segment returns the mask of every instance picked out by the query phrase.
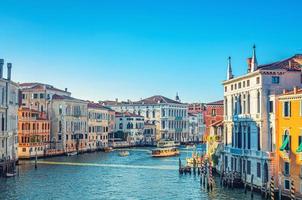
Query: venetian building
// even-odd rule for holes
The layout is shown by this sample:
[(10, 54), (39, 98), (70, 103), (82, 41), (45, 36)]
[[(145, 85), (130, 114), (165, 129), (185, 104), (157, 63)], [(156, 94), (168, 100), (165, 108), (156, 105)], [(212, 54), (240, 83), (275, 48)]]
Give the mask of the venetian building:
[(114, 131), (115, 125), (115, 111), (98, 103), (89, 102), (88, 105), (88, 145), (91, 150), (95, 150), (102, 149), (106, 147), (108, 147), (108, 135)]
[(12, 67), (12, 63), (7, 63), (7, 76), (5, 79), (3, 76), (3, 72), (4, 60), (0, 58), (0, 131), (0, 175), (5, 172), (7, 167), (8, 172), (12, 172), (15, 168), (15, 164), (18, 159), (17, 151), (18, 143), (17, 127), (18, 113), (18, 84), (11, 80)]
[(255, 185), (261, 186), (268, 181), (270, 177), (274, 175), (276, 167), (275, 160), (275, 140), (274, 136), (275, 130), (275, 119), (274, 112), (269, 111), (275, 107), (275, 102), (273, 96), (281, 93), (283, 89), (288, 89), (294, 86), (301, 86), (301, 71), (300, 66), (302, 62), (301, 55), (295, 55), (287, 59), (264, 65), (259, 65), (256, 56), (256, 49), (254, 45), (253, 50), (252, 57), (247, 59), (248, 63), (247, 69), (247, 73), (238, 77), (234, 77), (232, 72), (231, 59), (228, 60), (227, 79), (223, 82), (224, 90), (224, 145), (222, 170), (229, 171), (237, 171), (243, 175), (247, 174), (247, 181), (250, 182), (253, 175)]
[(51, 121), (51, 144), (52, 144), (50, 148), (54, 148), (62, 153), (77, 152), (83, 152), (89, 150), (88, 140), (88, 102), (83, 100), (78, 99), (68, 96), (54, 94), (48, 108), (49, 112), (49, 116)]
[(50, 126), (49, 121), (46, 117), (45, 113), (36, 110), (23, 107), (20, 107), (18, 113), (18, 136), (19, 140), (18, 153), (18, 158), (26, 158), (26, 159), (37, 156), (39, 157), (47, 155), (47, 151), (50, 144)]
[(69, 96), (72, 94), (66, 90), (68, 89), (66, 87), (65, 90), (63, 90), (59, 89), (51, 85), (42, 83), (38, 83), (34, 82), (35, 83), (21, 83), (20, 85), (21, 97), (21, 106), (24, 107), (36, 110), (42, 112), (46, 112), (47, 114), (47, 108), (54, 94), (60, 95)]
[(119, 112), (128, 112), (143, 116), (145, 120), (148, 124), (152, 124), (156, 125), (156, 139), (157, 141), (164, 138), (167, 139), (171, 139), (176, 141), (183, 142), (188, 141), (188, 108), (187, 104), (181, 103), (179, 98), (177, 94), (176, 101), (163, 96), (157, 95), (142, 100), (133, 102), (129, 100), (130, 101), (125, 102), (111, 101), (106, 101), (102, 103)]

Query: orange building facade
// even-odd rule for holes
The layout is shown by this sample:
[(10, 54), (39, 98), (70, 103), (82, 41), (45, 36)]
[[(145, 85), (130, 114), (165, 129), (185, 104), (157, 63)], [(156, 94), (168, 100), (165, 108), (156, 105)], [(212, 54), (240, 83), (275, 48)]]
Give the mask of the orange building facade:
[(295, 196), (300, 199), (302, 196), (302, 89), (294, 88), (294, 90), (285, 92), (281, 95), (279, 95), (277, 99), (276, 110), (276, 176), (277, 182), (282, 191), (282, 194), (286, 196), (290, 196), (291, 185), (293, 182), (295, 189)]
[(45, 156), (48, 148), (50, 144), (50, 130), (49, 119), (48, 121), (44, 112), (40, 112), (32, 109), (21, 107), (18, 111), (18, 138), (19, 142), (18, 151), (18, 155), (20, 159), (28, 159), (37, 155), (38, 157)]

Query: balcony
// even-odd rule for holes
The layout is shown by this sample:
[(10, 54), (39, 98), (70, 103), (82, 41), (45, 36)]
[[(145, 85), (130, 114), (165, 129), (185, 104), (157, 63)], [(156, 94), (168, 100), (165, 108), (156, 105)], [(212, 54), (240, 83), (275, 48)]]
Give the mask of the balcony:
[(255, 150), (247, 149), (243, 149), (231, 147), (225, 146), (224, 149), (225, 152), (228, 153), (235, 155), (250, 157), (260, 158), (265, 159), (271, 159), (276, 155), (272, 152), (267, 152)]

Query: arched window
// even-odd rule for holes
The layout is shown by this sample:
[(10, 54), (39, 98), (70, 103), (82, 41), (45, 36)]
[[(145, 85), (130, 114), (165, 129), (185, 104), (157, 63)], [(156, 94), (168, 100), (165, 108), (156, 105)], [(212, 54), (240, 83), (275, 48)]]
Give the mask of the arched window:
[(153, 118), (155, 118), (155, 110), (153, 110), (152, 115)]
[(146, 118), (149, 118), (149, 111), (147, 109), (146, 114)]
[(165, 117), (165, 109), (162, 109), (162, 116)]

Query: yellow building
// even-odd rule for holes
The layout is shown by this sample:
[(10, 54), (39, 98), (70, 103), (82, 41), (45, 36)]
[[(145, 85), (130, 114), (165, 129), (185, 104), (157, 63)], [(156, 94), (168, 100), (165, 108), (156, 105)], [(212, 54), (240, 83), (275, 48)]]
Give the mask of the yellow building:
[(291, 181), (294, 181), (296, 196), (302, 198), (302, 170), (301, 166), (302, 162), (302, 89), (295, 88), (291, 91), (284, 91), (282, 95), (278, 96), (277, 100), (276, 109), (276, 134), (277, 156), (276, 161), (277, 179), (278, 179), (277, 183), (281, 186), (282, 194), (286, 195), (290, 194)]

